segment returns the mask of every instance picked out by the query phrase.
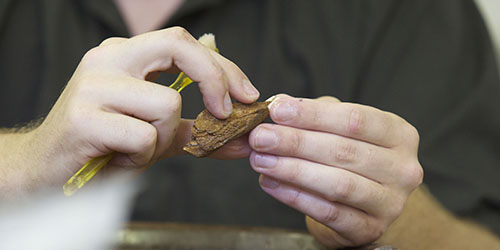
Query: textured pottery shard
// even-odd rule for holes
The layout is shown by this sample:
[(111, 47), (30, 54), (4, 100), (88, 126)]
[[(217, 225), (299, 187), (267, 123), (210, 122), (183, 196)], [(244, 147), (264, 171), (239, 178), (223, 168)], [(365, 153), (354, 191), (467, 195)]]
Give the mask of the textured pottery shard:
[(197, 157), (205, 157), (213, 151), (219, 148), (229, 141), (237, 138), (247, 133), (265, 120), (269, 113), (267, 106), (270, 102), (257, 102), (249, 105), (240, 103), (233, 103), (233, 112), (229, 118), (223, 120), (216, 118), (209, 112), (205, 109), (197, 116), (191, 129), (192, 135), (192, 140), (182, 148), (187, 152)]

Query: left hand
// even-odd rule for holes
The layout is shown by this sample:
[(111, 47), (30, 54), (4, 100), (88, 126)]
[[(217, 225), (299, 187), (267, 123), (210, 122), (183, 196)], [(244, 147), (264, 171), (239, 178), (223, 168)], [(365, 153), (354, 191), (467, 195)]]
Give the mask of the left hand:
[(260, 183), (263, 190), (275, 198), (307, 215), (307, 225), (309, 230), (319, 241), (328, 246), (336, 248), (340, 247), (357, 246), (375, 241), (401, 213), (409, 194), (422, 182), (423, 172), (417, 157), (419, 137), (416, 129), (403, 119), (394, 114), (363, 105), (342, 102), (332, 97), (324, 97), (317, 99), (294, 98), (286, 95), (278, 95), (270, 106), (270, 118), (278, 124), (262, 124), (252, 131), (248, 141), (253, 151), (249, 159), (254, 170), (261, 174)]

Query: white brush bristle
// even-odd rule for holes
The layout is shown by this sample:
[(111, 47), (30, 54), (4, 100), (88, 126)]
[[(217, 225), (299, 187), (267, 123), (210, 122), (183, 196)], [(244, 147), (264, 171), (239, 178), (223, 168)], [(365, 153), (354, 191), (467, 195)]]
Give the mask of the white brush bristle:
[(206, 47), (210, 49), (215, 51), (216, 50), (216, 46), (215, 37), (212, 33), (207, 33), (203, 35), (197, 40)]

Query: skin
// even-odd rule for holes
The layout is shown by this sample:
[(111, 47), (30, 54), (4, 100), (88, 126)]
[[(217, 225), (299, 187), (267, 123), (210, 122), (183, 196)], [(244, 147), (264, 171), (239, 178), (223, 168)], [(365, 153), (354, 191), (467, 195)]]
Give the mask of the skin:
[[(42, 124), (34, 129), (23, 133), (14, 133), (5, 129), (0, 136), (2, 140), (0, 158), (0, 191), (2, 196), (13, 195), (46, 186), (60, 186), (86, 162), (92, 158), (115, 152), (118, 152), (109, 164), (109, 168), (117, 167), (132, 169), (142, 169), (162, 158), (178, 154), (182, 149), (170, 146), (174, 140), (176, 146), (182, 147), (182, 141), (189, 141), (191, 121), (180, 119), (181, 97), (175, 90), (146, 80), (156, 73), (162, 71), (182, 71), (199, 84), (205, 106), (214, 115), (219, 118), (227, 118), (232, 111), (231, 97), (243, 103), (252, 103), (258, 98), (259, 94), (242, 71), (233, 63), (202, 45), (185, 30), (179, 26), (167, 29), (143, 34), (129, 39), (121, 38), (111, 38), (86, 53), (63, 92)], [(231, 154), (226, 154), (225, 158), (232, 158)]]
[[(322, 243), (333, 248), (361, 245), (379, 239), (382, 244), (394, 245), (406, 249), (491, 249), (500, 246), (498, 239), (484, 228), (453, 216), (436, 202), (431, 195), (420, 188), (411, 193), (422, 181), (422, 170), (417, 158), (418, 134), (412, 126), (396, 115), (365, 106), (341, 102), (333, 97), (304, 99), (281, 95), (270, 106), (270, 116), (276, 124), (262, 124), (250, 134), (227, 144), (209, 156), (220, 159), (232, 159), (250, 156), (250, 162), (254, 170), (261, 173), (260, 184), (265, 192), (305, 214), (308, 230)], [(180, 97), (175, 91), (144, 80), (154, 78), (158, 71), (176, 72), (179, 68), (194, 79), (202, 80), (199, 85), (208, 109), (222, 119), (229, 113), (223, 109), (226, 90), (236, 100), (246, 103), (255, 101), (258, 95), (239, 68), (219, 55), (200, 47), (188, 33), (179, 27), (129, 39), (111, 38), (86, 54), (68, 85), (45, 121), (38, 127), (19, 130), (0, 128), (0, 197), (15, 196), (46, 186), (61, 186), (86, 160), (115, 151), (119, 153), (110, 164), (109, 169), (120, 167), (136, 170), (144, 169), (158, 159), (183, 154), (182, 148), (190, 139), (191, 120), (179, 119)], [(115, 0), (132, 34), (138, 34), (155, 29), (173, 13), (172, 8), (178, 5), (156, 0), (138, 7), (144, 8), (136, 15), (137, 6), (131, 0)], [(271, 137), (265, 131), (275, 132), (279, 143), (265, 146)], [(297, 116), (286, 120), (286, 110)], [(263, 163), (274, 157), (275, 165)]]
[[(394, 245), (404, 249), (491, 249), (500, 246), (500, 241), (483, 227), (453, 216), (435, 201), (431, 194), (420, 187), (410, 193), (422, 180), (422, 169), (416, 156), (418, 144), (418, 135), (413, 127), (395, 115), (365, 106), (343, 103), (332, 97), (325, 97), (306, 101), (312, 104), (304, 106), (304, 111), (313, 106), (311, 123), (306, 123), (309, 117), (304, 116), (294, 120), (280, 121), (278, 105), (271, 107), (271, 117), (277, 125), (266, 125), (281, 132), (279, 140), (286, 140), (294, 142), (289, 148), (259, 148), (255, 143), (257, 130), (252, 134), (248, 145), (246, 136), (230, 143), (213, 153), (210, 157), (225, 159), (245, 157), (253, 150), (250, 160), (253, 168), (262, 175), (260, 180), (263, 190), (285, 203), (305, 213), (308, 230), (322, 243), (333, 248), (358, 245), (376, 240), (385, 230), (384, 236), (378, 240), (383, 244)], [(159, 28), (162, 24), (154, 20), (167, 20), (183, 0), (167, 1), (150, 0), (138, 6), (134, 0), (115, 0), (132, 34), (136, 34)], [(326, 112), (313, 112), (321, 110), (329, 110), (335, 106), (341, 108), (335, 110), (358, 110), (361, 116), (375, 119), (366, 119), (364, 129), (338, 129), (339, 121), (344, 121), (344, 128), (349, 127), (347, 115), (340, 116)], [(337, 134), (336, 139), (349, 138), (353, 144), (347, 143), (342, 146), (329, 148), (336, 141), (315, 145), (309, 140), (301, 144), (292, 138), (310, 134), (311, 130), (326, 134)], [(185, 135), (189, 133), (190, 122), (181, 122), (170, 151), (173, 154), (182, 154), (181, 148), (174, 145), (184, 145), (189, 139)], [(321, 159), (321, 155), (312, 153), (301, 156), (301, 148), (318, 148), (318, 152), (328, 149), (343, 163), (322, 162), (316, 163), (315, 156)], [(256, 165), (257, 151), (261, 154), (277, 155), (281, 161), (272, 171)], [(377, 187), (373, 190), (367, 190), (365, 186), (343, 181), (340, 176), (349, 176)], [(389, 146), (378, 143), (384, 134), (376, 134), (393, 127), (400, 128), (386, 138), (385, 142), (391, 142)], [(309, 188), (313, 184), (303, 183), (304, 179), (297, 173), (307, 173), (319, 185)], [(365, 201), (355, 200), (371, 192), (380, 194), (382, 202), (377, 202), (372, 196), (367, 196)], [(277, 181), (278, 186), (274, 188), (265, 186), (265, 178)], [(379, 159), (371, 164), (362, 164), (367, 155), (362, 154), (363, 150), (370, 152), (368, 160)], [(346, 145), (371, 145), (373, 151), (361, 146), (361, 148)], [(443, 236), (430, 239), (428, 235)], [(400, 143), (396, 146), (392, 144), (395, 140)], [(404, 143), (401, 138), (410, 139)], [(386, 158), (392, 153), (394, 158)], [(371, 207), (364, 211), (363, 206)], [(388, 225), (396, 218), (392, 226)], [(320, 121), (320, 126), (313, 121)], [(293, 139), (282, 139), (287, 136)], [(282, 164), (287, 161), (292, 164)], [(369, 140), (358, 139), (364, 137)], [(286, 175), (289, 170), (292, 174)]]
[(378, 241), (380, 245), (391, 245), (396, 246), (401, 249), (417, 249), (440, 250), (471, 249), (500, 249), (500, 239), (486, 228), (472, 221), (455, 216), (443, 207), (438, 202), (427, 189), (425, 185), (422, 185), (411, 194), (401, 215), (394, 221), (386, 232)]
[(398, 116), (372, 107), (349, 103), (344, 103), (333, 97), (324, 97), (316, 99), (295, 98), (285, 95), (278, 95), (270, 105), (270, 117), (277, 124), (262, 124), (252, 131), (249, 138), (249, 143), (253, 150), (250, 157), (250, 163), (254, 170), (260, 174), (260, 184), (263, 190), (278, 200), (304, 213), (309, 231), (322, 243), (331, 247), (356, 246), (369, 243), (379, 238), (400, 214), (409, 195), (422, 181), (423, 171), (418, 161), (417, 154), (419, 137), (415, 128)]

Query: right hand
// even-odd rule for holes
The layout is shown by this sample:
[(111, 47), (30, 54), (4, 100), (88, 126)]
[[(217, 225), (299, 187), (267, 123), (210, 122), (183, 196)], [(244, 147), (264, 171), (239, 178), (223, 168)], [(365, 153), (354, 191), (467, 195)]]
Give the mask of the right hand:
[[(116, 152), (114, 159), (107, 165), (131, 168), (144, 168), (161, 158), (172, 154), (169, 147), (176, 136), (180, 121), (181, 97), (174, 89), (145, 80), (152, 74), (160, 71), (177, 70), (185, 72), (193, 81), (198, 82), (206, 108), (218, 118), (226, 118), (232, 111), (230, 96), (243, 103), (252, 103), (258, 98), (259, 94), (242, 71), (233, 63), (216, 53), (206, 48), (182, 28), (176, 27), (143, 34), (129, 39), (121, 38), (109, 38), (85, 54), (68, 84), (43, 123), (30, 133), (30, 151), (36, 152), (29, 167), (38, 174), (33, 179), (59, 186), (70, 178), (84, 163), (93, 158)], [(187, 141), (189, 122), (185, 121), (180, 141)]]

